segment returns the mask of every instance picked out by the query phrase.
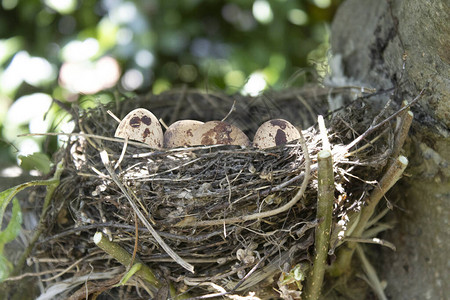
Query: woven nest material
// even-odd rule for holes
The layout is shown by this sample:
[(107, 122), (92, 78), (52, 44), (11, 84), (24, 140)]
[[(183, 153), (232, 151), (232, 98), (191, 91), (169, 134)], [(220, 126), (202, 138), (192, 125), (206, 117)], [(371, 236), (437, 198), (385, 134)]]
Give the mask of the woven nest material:
[[(334, 94), (349, 101), (356, 96), (352, 89), (335, 90), (313, 87), (252, 97), (216, 95), (194, 91), (174, 91), (152, 96), (139, 97), (81, 112), (77, 117), (77, 137), (71, 139), (64, 152), (65, 169), (48, 215), (46, 235), (38, 247), (37, 256), (59, 259), (58, 267), (67, 267), (78, 260), (76, 266), (58, 278), (46, 282), (50, 286), (62, 280), (87, 279), (105, 286), (127, 269), (93, 244), (92, 238), (96, 232), (101, 232), (153, 270), (164, 286), (193, 295), (204, 295), (221, 289), (241, 295), (256, 290), (262, 295), (274, 295), (274, 288), (279, 289), (281, 273), (288, 273), (294, 266), (310, 260), (314, 243), (314, 228), (318, 222), (315, 215), (317, 191), (316, 156), (322, 145), (315, 125), (318, 114), (327, 114), (327, 102)], [(304, 142), (296, 141), (280, 147), (264, 150), (234, 146), (204, 146), (163, 150), (148, 149), (145, 145), (129, 142), (124, 152), (124, 141), (112, 140), (117, 123), (105, 112), (109, 108), (117, 117), (123, 117), (134, 108), (141, 107), (149, 109), (168, 124), (180, 119), (219, 120), (228, 114), (233, 104), (234, 108), (226, 121), (239, 127), (251, 138), (260, 124), (272, 118), (284, 118), (303, 130)], [(338, 114), (328, 117), (328, 135), (332, 143), (337, 193), (334, 208), (334, 223), (343, 218), (348, 210), (357, 210), (362, 204), (363, 195), (373, 187), (366, 183), (378, 178), (392, 147), (392, 126), (388, 123), (369, 136), (369, 140), (381, 134), (379, 139), (352, 155), (342, 150), (360, 133), (364, 132), (372, 122), (369, 101), (359, 99)], [(138, 204), (139, 209), (164, 241), (178, 256), (194, 267), (195, 273), (191, 273), (174, 260), (140, 221), (125, 194), (108, 172), (100, 157), (103, 150), (107, 153), (112, 166), (117, 165), (114, 172), (126, 191)], [(164, 294), (164, 287), (155, 290), (136, 278), (126, 283), (136, 288), (110, 288), (108, 297), (128, 299), (138, 298), (147, 292), (152, 296)], [(65, 293), (75, 299), (84, 297), (85, 288), (73, 284)], [(293, 201), (303, 184), (305, 188), (300, 199)], [(80, 287), (80, 293), (73, 292)]]

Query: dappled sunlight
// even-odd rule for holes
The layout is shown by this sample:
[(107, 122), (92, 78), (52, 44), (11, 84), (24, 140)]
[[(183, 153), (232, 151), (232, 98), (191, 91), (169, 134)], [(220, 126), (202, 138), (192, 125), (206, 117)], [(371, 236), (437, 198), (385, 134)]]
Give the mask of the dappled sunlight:
[(253, 73), (249, 78), (246, 84), (244, 85), (242, 93), (245, 95), (256, 96), (262, 92), (266, 87), (267, 83), (262, 73)]
[(266, 24), (272, 22), (273, 18), (273, 13), (270, 5), (268, 1), (264, 0), (258, 0), (253, 3), (252, 12), (255, 19), (261, 23)]
[(136, 69), (132, 69), (127, 71), (126, 71), (122, 78), (121, 82), (123, 86), (126, 90), (131, 91), (138, 89), (143, 83), (144, 82), (144, 78), (142, 72)]
[(0, 73), (0, 90), (7, 94), (9, 94), (13, 92), (24, 82), (34, 86), (41, 86), (55, 79), (55, 69), (46, 59), (39, 57), (32, 57), (25, 51), (21, 51), (15, 54), (9, 66), (5, 69), (3, 73)]
[(60, 84), (67, 89), (74, 93), (92, 94), (114, 86), (120, 78), (120, 67), (117, 61), (111, 57), (104, 57), (95, 62), (88, 61), (74, 62), (67, 62), (63, 64), (60, 70)]
[[(152, 92), (157, 94), (181, 86), (248, 95), (257, 95), (268, 89), (281, 89), (298, 70), (312, 65), (322, 76), (327, 70), (326, 54), (328, 47), (326, 27), (340, 0), (282, 1), (257, 0), (248, 2), (146, 1), (106, 0), (88, 2), (71, 0), (46, 0), (35, 2), (10, 0), (0, 2), (2, 8), (9, 16), (2, 19), (0, 46), (0, 109), (0, 125), (6, 122), (6, 111), (17, 98), (42, 92), (51, 97), (68, 104), (80, 101), (80, 95), (94, 95), (108, 90), (127, 94)], [(97, 101), (111, 101), (111, 98), (94, 96), (87, 102), (77, 104), (82, 108), (89, 102), (92, 107)], [(8, 137), (15, 141), (17, 135), (30, 129), (23, 126)], [(36, 144), (43, 146), (41, 138)]]
[(62, 50), (62, 56), (64, 61), (72, 62), (88, 60), (93, 58), (98, 53), (99, 49), (99, 44), (97, 40), (93, 38), (89, 38), (83, 41), (72, 41), (67, 44)]

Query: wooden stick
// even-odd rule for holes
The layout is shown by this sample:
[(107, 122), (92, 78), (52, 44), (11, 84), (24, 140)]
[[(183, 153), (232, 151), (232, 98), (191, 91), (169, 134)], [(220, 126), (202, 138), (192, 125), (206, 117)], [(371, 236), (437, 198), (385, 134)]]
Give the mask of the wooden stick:
[(315, 253), (311, 275), (307, 278), (306, 293), (306, 300), (315, 300), (319, 299), (326, 266), (326, 262), (329, 246), (331, 229), (333, 205), (334, 201), (334, 177), (332, 156), (330, 150), (323, 150), (318, 153), (318, 190), (317, 219), (321, 220), (315, 231)]
[(409, 110), (402, 116), (401, 121), (400, 129), (397, 135), (394, 143), (392, 157), (398, 157), (402, 149), (402, 148), (407, 136), (414, 117), (413, 113)]
[[(94, 243), (100, 248), (122, 264), (127, 267), (128, 267), (133, 260), (132, 255), (129, 253), (118, 244), (111, 241), (100, 232), (96, 232), (93, 238)], [(161, 284), (156, 277), (152, 270), (148, 266), (141, 262), (135, 262), (134, 264), (141, 263), (141, 268), (135, 274), (145, 281), (149, 283), (155, 288), (160, 288)]]

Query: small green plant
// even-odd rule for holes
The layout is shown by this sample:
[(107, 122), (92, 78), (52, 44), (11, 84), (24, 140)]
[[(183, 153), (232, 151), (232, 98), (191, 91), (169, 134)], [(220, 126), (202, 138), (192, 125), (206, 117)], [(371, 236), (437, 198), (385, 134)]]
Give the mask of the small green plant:
[(8, 243), (14, 240), (18, 235), (20, 233), (22, 221), (22, 214), (18, 199), (14, 197), (16, 193), (15, 188), (11, 188), (0, 193), (0, 224), (2, 224), (4, 214), (9, 203), (12, 202), (12, 210), (11, 217), (5, 229), (0, 231), (0, 282), (9, 276), (13, 266), (9, 261), (4, 254), (4, 246)]
[(1, 192), (0, 193), (0, 224), (3, 224), (3, 220), (5, 212), (9, 204), (12, 202), (12, 208), (11, 217), (5, 229), (0, 230), (0, 282), (17, 272), (21, 269), (24, 263), (40, 234), (42, 229), (38, 228), (30, 243), (15, 266), (8, 260), (4, 254), (4, 246), (15, 239), (21, 231), (22, 215), (18, 199), (15, 197), (18, 193), (26, 188), (33, 186), (47, 186), (47, 193), (44, 202), (43, 210), (41, 216), (40, 225), (42, 222), (51, 198), (55, 189), (59, 184), (60, 180), (59, 179), (63, 169), (63, 162), (61, 162), (57, 165), (54, 177), (48, 180), (38, 180), (24, 183)]

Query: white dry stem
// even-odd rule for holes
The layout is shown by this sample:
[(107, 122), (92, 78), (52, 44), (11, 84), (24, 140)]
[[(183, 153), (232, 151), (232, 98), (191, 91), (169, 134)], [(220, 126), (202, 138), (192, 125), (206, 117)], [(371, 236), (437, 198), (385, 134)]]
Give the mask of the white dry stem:
[(123, 159), (126, 152), (126, 151), (128, 144), (128, 140), (129, 140), (127, 136), (125, 139), (125, 142), (123, 146), (121, 154), (114, 167), (114, 170), (118, 168), (120, 165)]
[(113, 119), (119, 123), (121, 122), (120, 118), (117, 117), (111, 110), (107, 110), (107, 112)]
[(322, 142), (322, 149), (325, 150), (331, 151), (331, 147), (329, 141), (327, 133), (327, 130), (325, 126), (324, 119), (322, 115), (319, 115), (318, 118), (318, 122), (320, 133), (321, 138)]

